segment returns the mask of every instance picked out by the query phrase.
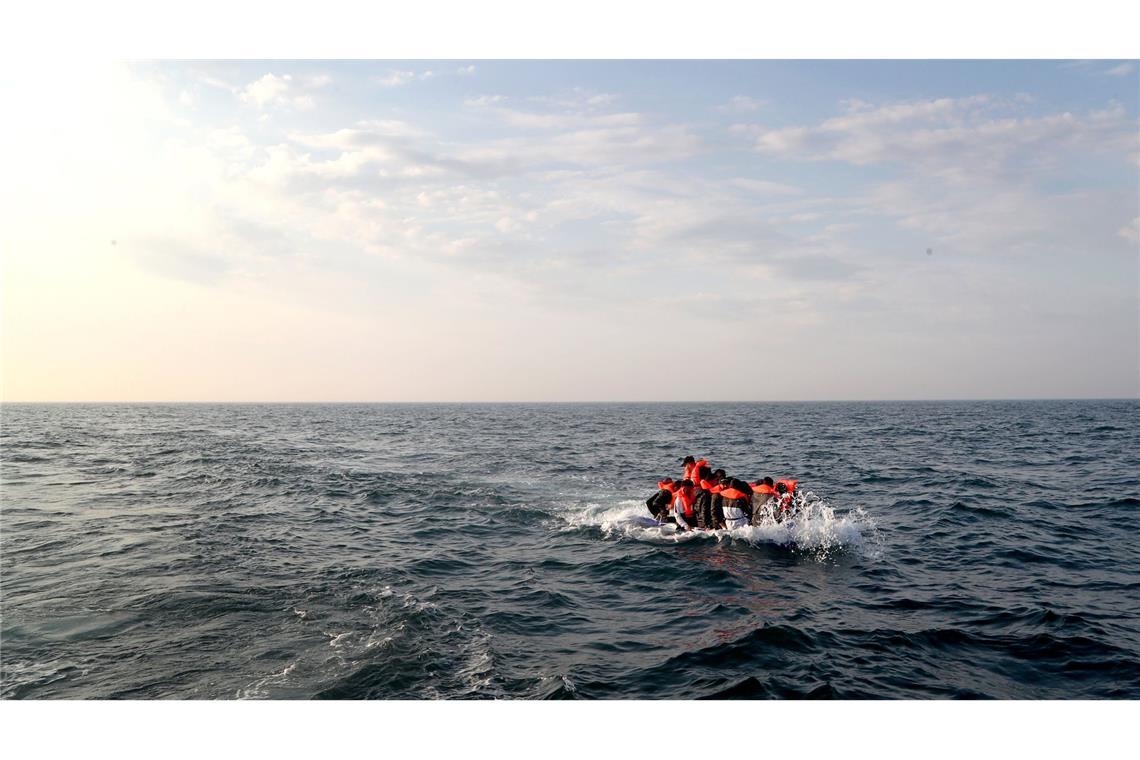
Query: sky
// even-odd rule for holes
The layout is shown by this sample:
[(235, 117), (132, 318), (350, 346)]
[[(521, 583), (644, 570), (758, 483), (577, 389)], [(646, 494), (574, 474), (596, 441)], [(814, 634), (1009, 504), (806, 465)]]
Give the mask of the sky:
[(32, 63), (0, 84), (10, 109), (3, 125), (0, 398), (6, 401), (649, 401), (1041, 398), (1132, 398), (1140, 395), (1140, 77), (1136, 61), (448, 61)]

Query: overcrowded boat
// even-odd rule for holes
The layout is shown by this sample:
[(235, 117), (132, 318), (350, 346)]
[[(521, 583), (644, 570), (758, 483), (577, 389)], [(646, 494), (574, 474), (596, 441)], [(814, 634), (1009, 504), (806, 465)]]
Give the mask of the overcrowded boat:
[(794, 513), (794, 499), (798, 483), (797, 479), (762, 477), (752, 482), (728, 475), (724, 469), (712, 469), (707, 459), (687, 456), (682, 461), (683, 471), (679, 480), (664, 476), (658, 483), (658, 491), (645, 502), (650, 512), (660, 523), (674, 523), (679, 530), (725, 530), (760, 524), (765, 520), (783, 521)]

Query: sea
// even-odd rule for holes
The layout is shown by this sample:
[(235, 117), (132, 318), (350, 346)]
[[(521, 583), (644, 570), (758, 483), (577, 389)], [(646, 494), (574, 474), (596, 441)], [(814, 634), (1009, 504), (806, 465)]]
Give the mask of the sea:
[[(3, 404), (0, 411), (0, 687), (4, 699), (412, 699), (1138, 699), (1140, 690), (1140, 400), (1113, 401), (629, 404)], [(736, 530), (681, 534), (653, 522), (645, 505), (661, 476), (678, 476), (689, 453), (744, 479), (795, 477), (801, 486), (794, 518)]]

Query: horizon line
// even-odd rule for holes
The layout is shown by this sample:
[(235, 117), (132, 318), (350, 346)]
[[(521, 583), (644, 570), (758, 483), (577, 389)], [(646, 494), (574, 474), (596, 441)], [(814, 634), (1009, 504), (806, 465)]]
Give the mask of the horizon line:
[(819, 403), (936, 403), (991, 402), (1070, 401), (1139, 401), (1140, 394), (1135, 396), (1043, 397), (916, 398), (793, 399), (743, 399), (699, 400), (409, 400), (283, 400), (276, 401), (256, 400), (8, 400), (0, 399), (0, 404), (55, 405), (295, 405), (411, 405), (444, 404), (457, 405), (492, 404), (507, 405), (540, 404), (571, 404), (578, 405), (601, 404), (792, 404)]

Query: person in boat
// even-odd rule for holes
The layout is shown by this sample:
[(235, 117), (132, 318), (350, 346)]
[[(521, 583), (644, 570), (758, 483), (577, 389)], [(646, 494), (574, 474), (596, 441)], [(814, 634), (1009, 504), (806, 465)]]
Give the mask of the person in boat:
[(682, 460), (683, 468), (682, 479), (690, 480), (694, 485), (699, 482), (699, 472), (700, 468), (709, 465), (707, 459), (696, 460), (691, 454)]
[(716, 487), (712, 489), (713, 494), (711, 502), (712, 514), (711, 524), (715, 527), (723, 530), (725, 526), (725, 519), (723, 509), (723, 499), (721, 492), (728, 477), (724, 469), (719, 468), (714, 471), (713, 475), (716, 481)]
[(774, 486), (776, 493), (777, 504), (775, 512), (778, 520), (782, 520), (790, 514), (792, 507), (797, 484), (797, 480), (793, 479), (782, 479), (775, 482)]
[(672, 478), (666, 477), (658, 482), (658, 491), (645, 502), (652, 516), (662, 522), (670, 522), (674, 519), (669, 515), (670, 508), (674, 499), (674, 495), (677, 487)]
[(681, 531), (694, 529), (697, 525), (696, 514), (694, 508), (695, 495), (693, 482), (687, 478), (679, 482), (678, 487), (674, 493), (673, 514), (677, 526)]
[(695, 494), (694, 509), (698, 527), (704, 530), (715, 529), (718, 525), (715, 515), (713, 505), (719, 485), (719, 480), (707, 465), (699, 467), (697, 475), (698, 479), (695, 483)]
[(770, 501), (778, 495), (772, 477), (764, 477), (751, 484), (753, 492), (753, 497), (752, 501), (753, 513), (751, 521), (753, 525), (758, 525), (771, 510), (766, 510), (765, 507)]
[(794, 495), (796, 491), (798, 482), (796, 479), (787, 479), (782, 479), (775, 482), (778, 492), (780, 484), (784, 485), (784, 490), (788, 493)]
[(730, 529), (743, 527), (750, 524), (753, 512), (751, 502), (753, 492), (751, 486), (746, 482), (737, 478), (729, 477), (722, 481), (720, 492), (724, 527)]

